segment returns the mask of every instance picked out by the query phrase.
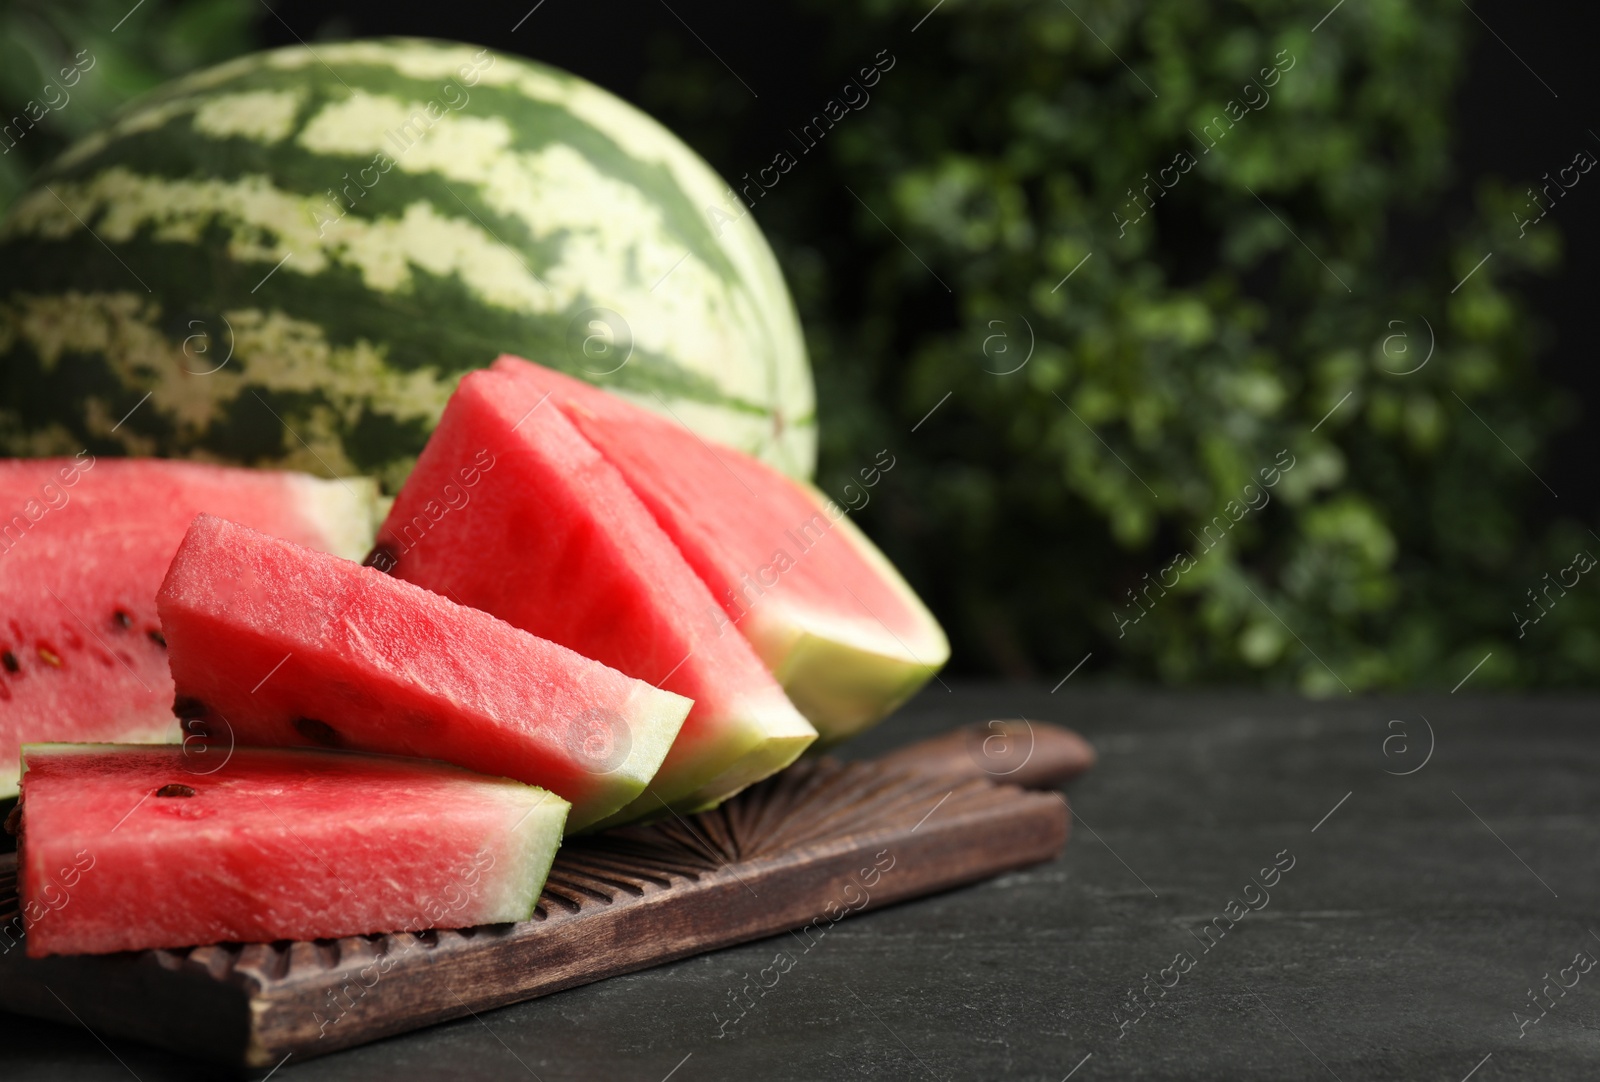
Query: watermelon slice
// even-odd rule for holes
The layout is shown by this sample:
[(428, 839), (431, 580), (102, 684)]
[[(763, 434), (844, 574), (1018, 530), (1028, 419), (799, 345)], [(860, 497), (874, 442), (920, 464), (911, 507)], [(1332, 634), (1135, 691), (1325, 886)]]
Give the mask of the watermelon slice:
[(617, 811), (639, 795), (659, 768), (692, 705), (686, 698), (651, 686), (480, 612), (361, 564), (309, 550), (212, 516), (198, 516), (177, 553), (157, 599), (177, 692), (176, 711), (219, 741), (224, 734), (244, 744), (329, 746), (439, 760), (549, 788), (572, 804), (571, 823), (576, 830)]
[(541, 789), (436, 763), (322, 751), (236, 748), (222, 768), (200, 775), (178, 746), (42, 744), (25, 747), (19, 863), (22, 917), (29, 956), (344, 936), (529, 920), (560, 841), (567, 803)]
[(611, 821), (714, 804), (792, 762), (817, 736), (741, 637), (730, 632), (715, 600), (627, 484), (556, 408), (543, 405), (537, 390), (502, 373), (481, 370), (464, 377), (383, 527), (372, 559), (403, 578), (490, 613), (628, 674), (696, 700), (677, 739), (647, 793)]
[(881, 719), (913, 694), (948, 660), (949, 646), (940, 625), (890, 563), (839, 507), (815, 490), (732, 448), (712, 445), (685, 427), (581, 381), (514, 357), (502, 357), (494, 367), (545, 393), (629, 483), (785, 689), (827, 743), (842, 739)]
[(85, 452), (72, 459), (0, 460), (0, 540), (0, 798), (16, 794), (20, 743), (65, 740), (162, 741), (179, 735), (171, 710), (173, 689), (155, 604), (156, 591), (192, 518), (208, 510), (313, 548), (355, 557), (369, 545), (378, 496), (367, 479), (321, 480), (304, 475), (155, 460), (97, 459)]

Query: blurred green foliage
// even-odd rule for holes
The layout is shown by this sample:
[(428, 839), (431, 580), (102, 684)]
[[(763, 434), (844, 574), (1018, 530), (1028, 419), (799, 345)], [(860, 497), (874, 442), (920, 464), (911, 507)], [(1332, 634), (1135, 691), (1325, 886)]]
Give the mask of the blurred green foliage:
[[(0, 124), (10, 125), (0, 147), (0, 210), (19, 194), (34, 171), (65, 148), (73, 140), (101, 125), (120, 104), (176, 75), (249, 51), (256, 10), (243, 0), (201, 0), (182, 4), (159, 0), (0, 0)], [(75, 82), (61, 73), (76, 64), (82, 68)], [(27, 118), (30, 101), (37, 120), (30, 124)]]
[[(1592, 683), (1600, 667), (1594, 586), (1530, 597), (1600, 539), (1552, 515), (1552, 497), (1536, 477), (1541, 440), (1570, 418), (1532, 371), (1536, 337), (1513, 286), (1559, 261), (1553, 221), (1517, 234), (1524, 197), (1487, 180), (1452, 208), (1452, 99), (1476, 22), (1456, 0), (1342, 5), (1317, 28), (1324, 9), (1274, 1), (950, 0), (928, 16), (928, 0), (810, 0), (827, 42), (815, 111), (882, 48), (899, 62), (755, 207), (795, 286), (819, 378), (824, 487), (836, 493), (880, 446), (900, 457), (861, 518), (944, 619), (962, 668), (1058, 678), (1093, 650), (1088, 670), (1176, 682), (1256, 681), (1324, 693), (1406, 685), (1451, 688), (1485, 657), (1472, 687)], [(738, 145), (789, 149), (808, 112), (754, 133), (751, 99), (690, 45), (663, 49), (644, 101), (732, 177), (763, 163), (737, 155)], [(1292, 463), (1259, 510), (1238, 513), (1281, 450)], [(1527, 163), (1531, 178), (1566, 161)], [(1159, 174), (1186, 152), (1194, 164)]]
[[(1600, 537), (1557, 515), (1536, 471), (1542, 442), (1571, 412), (1533, 373), (1538, 337), (1515, 290), (1560, 260), (1554, 221), (1518, 233), (1526, 198), (1497, 180), (1476, 181), (1460, 206), (1442, 201), (1453, 189), (1451, 106), (1475, 23), (1456, 0), (1343, 4), (1331, 14), (1278, 1), (948, 0), (929, 16), (927, 0), (803, 0), (807, 31), (820, 37), (815, 100), (791, 115), (753, 98), (697, 43), (679, 36), (657, 42), (637, 96), (731, 179), (760, 169), (781, 149), (798, 159), (755, 208), (794, 286), (817, 371), (824, 447), (820, 484), (836, 495), (885, 447), (898, 457), (859, 517), (938, 612), (952, 637), (958, 670), (1058, 677), (1093, 651), (1088, 671), (1177, 682), (1257, 681), (1324, 693), (1394, 686), (1451, 687), (1484, 658), (1472, 687), (1593, 684), (1600, 662), (1595, 585), (1549, 589), (1581, 548), (1600, 554)], [(86, 46), (101, 65), (0, 161), (0, 206), (39, 164), (125, 99), (170, 75), (247, 50), (251, 9), (236, 0), (148, 0), (120, 25), (132, 0), (0, 3), (0, 104), (13, 116)], [(896, 60), (855, 110), (842, 87), (885, 48)], [(847, 112), (807, 154), (794, 135), (833, 99)], [(1289, 460), (1272, 489), (1246, 488)], [(1528, 162), (1529, 178), (1567, 162)]]

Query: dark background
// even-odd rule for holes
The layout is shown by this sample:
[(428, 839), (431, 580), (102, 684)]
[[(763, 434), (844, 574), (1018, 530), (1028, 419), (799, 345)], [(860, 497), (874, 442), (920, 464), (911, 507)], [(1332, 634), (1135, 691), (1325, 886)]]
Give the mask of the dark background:
[[(534, 5), (441, 5), (429, 2), (279, 0), (257, 23), (261, 44), (274, 47), (325, 37), (422, 36), (480, 43), (570, 70), (649, 110), (642, 78), (652, 59), (713, 50), (753, 85), (758, 99), (721, 146), (695, 145), (724, 176), (737, 175), (740, 163), (767, 160), (771, 135), (833, 93), (831, 73), (823, 73), (826, 27), (792, 3), (747, 4), (677, 0), (670, 6), (640, 0), (543, 0), (515, 33), (511, 29)], [(1442, 219), (1464, 216), (1473, 186), (1487, 173), (1518, 183), (1535, 181), (1548, 167), (1570, 159), (1574, 133), (1600, 126), (1600, 81), (1593, 78), (1595, 34), (1600, 24), (1591, 5), (1490, 0), (1472, 6), (1479, 18), (1455, 109), (1456, 180), (1435, 219), (1404, 223), (1424, 235)], [(1600, 412), (1600, 367), (1595, 363), (1595, 283), (1600, 281), (1600, 200), (1589, 199), (1558, 208), (1567, 248), (1562, 272), (1526, 294), (1544, 332), (1537, 354), (1540, 373), (1582, 407), (1576, 422), (1554, 437), (1542, 474), (1560, 495), (1562, 513), (1593, 519), (1600, 504), (1600, 472), (1596, 471), (1597, 416)], [(730, 75), (726, 93), (744, 94)]]
[[(1480, 34), (1471, 54), (1469, 73), (1458, 99), (1456, 123), (1460, 177), (1454, 197), (1459, 202), (1472, 178), (1487, 173), (1530, 180), (1542, 173), (1528, 164), (1562, 153), (1574, 131), (1600, 127), (1600, 84), (1591, 76), (1593, 59), (1585, 44), (1594, 41), (1597, 23), (1592, 5), (1490, 3), (1477, 4), (1476, 11), (1506, 40), (1504, 45), (1487, 32)], [(1550, 339), (1536, 356), (1545, 378), (1581, 403), (1580, 421), (1557, 437), (1552, 447), (1550, 484), (1573, 506), (1567, 510), (1591, 519), (1600, 503), (1600, 476), (1596, 470), (1597, 411), (1600, 407), (1600, 372), (1596, 366), (1594, 320), (1595, 283), (1600, 281), (1600, 202), (1587, 202), (1560, 209), (1568, 246), (1562, 273), (1529, 294), (1531, 304), (1547, 326)], [(1508, 45), (1546, 79), (1559, 97), (1552, 97), (1512, 53)]]
[[(1586, 580), (1526, 635), (1530, 588), (1600, 541), (1600, 483), (1592, 467), (1600, 389), (1588, 346), (1600, 179), (1587, 178), (1522, 239), (1513, 218), (1535, 186), (1585, 149), (1600, 156), (1587, 8), (1432, 0), (1378, 6), (1358, 0), (1140, 0), (800, 0), (755, 8), (690, 0), (490, 6), (281, 0), (144, 0), (133, 19), (122, 0), (0, 0), (0, 105), (12, 108), (37, 87), (29, 66), (87, 43), (120, 59), (21, 154), (0, 157), (0, 204), (20, 193), (32, 169), (161, 80), (266, 46), (399, 34), (472, 41), (568, 69), (642, 106), (731, 179), (765, 162), (861, 62), (887, 46), (899, 61), (871, 98), (755, 210), (796, 297), (816, 375), (821, 445), (817, 484), (834, 495), (886, 445), (900, 465), (856, 518), (924, 598), (951, 636), (953, 674), (1055, 681), (1081, 665), (1084, 680), (1259, 686), (1313, 693), (1454, 688), (1468, 671), (1479, 686), (1522, 689), (1600, 685), (1600, 590)], [(1126, 239), (1114, 223), (1129, 184), (1169, 159), (1276, 49), (1304, 59), (1287, 84)], [(1144, 618), (1134, 599), (1281, 447), (1307, 465)], [(1400, 316), (1431, 319), (1439, 353), (1424, 372), (1402, 375), (1379, 346)], [(987, 337), (995, 319), (1031, 318), (1040, 355), (1018, 376), (991, 369)], [(1058, 295), (1050, 288), (1090, 249), (1095, 259)]]

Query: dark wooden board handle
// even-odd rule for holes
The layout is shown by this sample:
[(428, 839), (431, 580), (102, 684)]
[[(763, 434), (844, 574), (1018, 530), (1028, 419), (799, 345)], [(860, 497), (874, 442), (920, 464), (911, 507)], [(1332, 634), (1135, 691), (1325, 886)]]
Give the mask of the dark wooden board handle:
[(1052, 788), (1072, 780), (1093, 766), (1097, 757), (1091, 745), (1075, 732), (1057, 725), (1021, 719), (974, 723), (893, 751), (876, 761), (886, 766), (903, 767), (961, 778), (986, 778), (994, 782), (1032, 789)]

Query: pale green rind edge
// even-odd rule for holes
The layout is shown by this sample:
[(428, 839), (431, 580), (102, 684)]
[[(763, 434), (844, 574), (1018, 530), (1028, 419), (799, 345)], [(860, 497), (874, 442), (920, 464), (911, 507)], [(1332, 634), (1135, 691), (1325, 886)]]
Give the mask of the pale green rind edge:
[[(748, 725), (729, 742), (713, 767), (714, 775), (686, 793), (669, 793), (664, 796), (647, 786), (642, 794), (618, 811), (585, 829), (593, 831), (656, 818), (668, 813), (712, 807), (750, 785), (786, 767), (817, 739), (817, 732), (790, 703), (780, 695), (774, 697), (782, 702), (783, 710), (791, 718), (776, 718), (754, 731)], [(744, 713), (747, 718), (758, 718), (763, 715), (759, 708)]]
[(381, 496), (376, 479), (362, 476), (328, 479), (297, 473), (297, 483), (303, 487), (304, 500), (302, 508), (307, 518), (321, 530), (329, 552), (346, 559), (361, 562), (371, 550), (378, 527), (390, 501)]
[(641, 683), (630, 695), (621, 716), (627, 726), (627, 736), (632, 743), (625, 761), (607, 776), (618, 779), (607, 799), (592, 802), (592, 811), (568, 817), (567, 833), (582, 832), (618, 813), (638, 799), (658, 772), (693, 705), (694, 700)]
[(797, 736), (769, 739), (756, 753), (748, 755), (690, 795), (674, 803), (673, 810), (691, 814), (712, 809), (754, 784), (789, 766), (808, 748), (818, 740), (818, 736)]
[(949, 644), (941, 625), (890, 561), (844, 512), (835, 519), (829, 509), (832, 502), (815, 487), (801, 484), (851, 547), (920, 620), (930, 641), (920, 656), (901, 640), (901, 655), (868, 650), (808, 628), (798, 621), (791, 625), (782, 657), (768, 660), (774, 675), (796, 706), (819, 731), (818, 748), (835, 744), (868, 728), (899, 707), (940, 670), (949, 659)]
[(920, 690), (941, 668), (944, 661), (922, 664), (866, 652), (835, 641), (804, 633), (787, 656), (783, 672), (776, 674), (793, 702), (818, 730), (817, 748), (830, 747), (861, 732), (885, 718)]
[(521, 859), (507, 878), (508, 893), (493, 918), (483, 923), (496, 923), (500, 920), (518, 922), (531, 920), (540, 895), (562, 841), (571, 806), (563, 799), (545, 790), (530, 786), (523, 787), (541, 796), (529, 806), (522, 800), (511, 802), (514, 808), (527, 808), (510, 829), (524, 836), (520, 852)]

